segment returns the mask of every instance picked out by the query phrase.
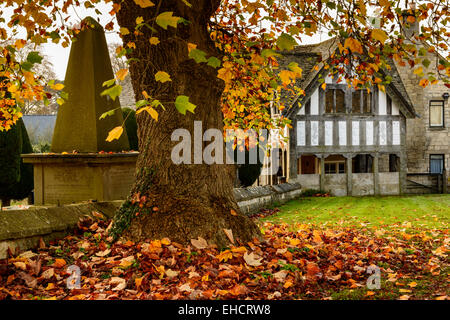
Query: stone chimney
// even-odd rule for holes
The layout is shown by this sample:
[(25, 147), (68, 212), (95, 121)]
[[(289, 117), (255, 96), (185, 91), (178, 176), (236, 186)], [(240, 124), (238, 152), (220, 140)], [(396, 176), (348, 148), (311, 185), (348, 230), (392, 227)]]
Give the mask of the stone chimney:
[[(402, 31), (406, 38), (412, 40), (413, 40), (414, 36), (418, 36), (420, 32), (420, 28), (419, 23), (415, 15), (416, 11), (417, 13), (415, 0), (414, 0), (410, 2), (410, 9), (407, 9), (403, 10), (402, 15)], [(414, 17), (414, 22), (408, 22), (408, 17)]]

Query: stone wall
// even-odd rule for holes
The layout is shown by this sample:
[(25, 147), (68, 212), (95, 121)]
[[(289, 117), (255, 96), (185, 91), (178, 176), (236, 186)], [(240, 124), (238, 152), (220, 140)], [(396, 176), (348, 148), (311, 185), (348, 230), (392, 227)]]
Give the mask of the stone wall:
[(14, 252), (17, 248), (24, 250), (36, 247), (39, 243), (40, 237), (46, 242), (60, 238), (76, 228), (77, 223), (82, 216), (91, 214), (93, 211), (100, 212), (111, 219), (123, 201), (112, 201), (110, 202), (86, 203), (69, 205), (58, 207), (36, 207), (25, 210), (0, 211), (0, 259), (6, 258), (8, 247)]
[[(74, 204), (62, 206), (42, 207), (32, 207), (26, 210), (16, 210), (0, 211), (0, 259), (6, 258), (8, 247), (14, 252), (17, 248), (20, 250), (26, 250), (32, 248), (37, 247), (41, 238), (46, 242), (62, 238), (67, 234), (75, 229), (77, 223), (81, 217), (92, 214), (92, 212), (99, 212), (108, 218), (112, 218), (122, 202), (120, 199), (115, 201), (83, 203)], [(272, 186), (253, 187), (245, 188), (238, 188), (234, 190), (236, 199), (242, 211), (246, 214), (254, 213), (265, 207), (278, 203), (282, 203), (297, 198), (301, 192), (301, 187), (297, 184), (288, 183)]]
[(398, 195), (400, 192), (399, 185), (398, 180), (399, 182), (399, 172), (381, 172), (380, 171), (379, 176), (380, 195)]
[[(429, 172), (429, 154), (445, 154), (445, 166), (448, 170), (450, 166), (450, 108), (449, 99), (444, 100), (442, 95), (450, 90), (440, 81), (436, 84), (422, 88), (419, 84), (420, 79), (417, 75), (413, 74), (413, 70), (407, 66), (398, 68), (400, 74), (416, 111), (419, 117), (407, 120), (407, 160), (408, 172), (413, 173), (422, 173)], [(429, 104), (430, 100), (439, 100), (444, 101), (444, 128), (430, 128), (429, 123)], [(430, 53), (427, 58), (431, 61), (428, 69), (424, 68), (424, 72), (435, 72), (435, 60)]]
[[(352, 195), (355, 196), (361, 196), (374, 195), (375, 190), (374, 189), (374, 175), (371, 173), (356, 173), (352, 174)], [(397, 184), (398, 186), (398, 181)]]

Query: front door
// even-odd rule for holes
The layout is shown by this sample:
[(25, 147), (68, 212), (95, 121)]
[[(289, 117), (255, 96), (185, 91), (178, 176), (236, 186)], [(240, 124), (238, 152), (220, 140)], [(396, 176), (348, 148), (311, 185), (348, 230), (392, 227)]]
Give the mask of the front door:
[(314, 174), (316, 173), (315, 166), (315, 156), (301, 156), (301, 174)]

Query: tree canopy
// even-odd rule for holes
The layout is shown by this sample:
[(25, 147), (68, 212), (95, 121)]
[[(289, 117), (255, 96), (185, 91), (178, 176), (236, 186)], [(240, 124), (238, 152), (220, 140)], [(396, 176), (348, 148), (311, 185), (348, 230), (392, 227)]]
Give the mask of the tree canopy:
[[(283, 126), (290, 121), (282, 117), (274, 119), (270, 115), (270, 105), (274, 103), (282, 110), (290, 105), (277, 97), (280, 90), (288, 94), (297, 95), (304, 92), (294, 84), (296, 79), (302, 77), (302, 69), (294, 62), (288, 65), (286, 69), (281, 69), (278, 60), (281, 52), (291, 50), (307, 38), (318, 34), (339, 39), (338, 50), (329, 53), (331, 58), (320, 62), (341, 80), (356, 87), (369, 88), (376, 85), (382, 90), (391, 81), (379, 71), (390, 68), (389, 59), (395, 60), (398, 64), (411, 66), (422, 79), (420, 83), (423, 87), (441, 81), (449, 85), (450, 68), (448, 47), (449, 29), (449, 1), (396, 1), (340, 0), (336, 1), (318, 0), (221, 0), (218, 8), (209, 20), (208, 31), (217, 51), (212, 54), (194, 43), (186, 42), (185, 54), (200, 64), (205, 64), (217, 70), (217, 76), (225, 82), (222, 106), (226, 128), (274, 128)], [(53, 95), (46, 88), (62, 90), (64, 85), (51, 81), (46, 83), (43, 78), (33, 72), (33, 65), (41, 63), (42, 58), (37, 51), (31, 51), (23, 60), (18, 53), (29, 43), (36, 45), (52, 41), (66, 47), (80, 30), (91, 26), (85, 21), (70, 27), (71, 8), (83, 7), (94, 10), (97, 15), (110, 17), (105, 29), (110, 31), (119, 30), (124, 42), (116, 51), (119, 58), (135, 50), (137, 41), (147, 41), (149, 46), (161, 46), (160, 33), (176, 29), (179, 25), (193, 23), (169, 11), (160, 11), (161, 1), (134, 0), (136, 7), (142, 9), (156, 9), (156, 14), (151, 16), (136, 16), (134, 30), (116, 26), (115, 16), (121, 9), (121, 0), (103, 0), (80, 1), (66, 0), (43, 1), (3, 0), (1, 4), (0, 37), (3, 41), (12, 36), (18, 39), (15, 43), (0, 47), (0, 74), (6, 78), (1, 84), (12, 94), (12, 99), (2, 98), (0, 106), (0, 130), (9, 129), (21, 115), (21, 107), (25, 100), (38, 100), (48, 101)], [(175, 107), (180, 113), (195, 112), (196, 106), (189, 101), (189, 93), (177, 97), (175, 101), (160, 101), (143, 91), (136, 105), (139, 113), (146, 111), (156, 122), (161, 111)], [(125, 67), (117, 71), (116, 78), (105, 83), (105, 93), (115, 99), (121, 92), (121, 83), (128, 75), (129, 70)], [(162, 87), (170, 85), (172, 75), (165, 70), (160, 70), (152, 76)], [(428, 53), (437, 54), (435, 70), (429, 73), (425, 70), (431, 65)], [(109, 13), (103, 12), (96, 8), (102, 2), (112, 5)], [(416, 23), (420, 24), (418, 32), (411, 34), (403, 31)], [(59, 90), (58, 103), (62, 104), (68, 96)], [(180, 0), (188, 9), (195, 5), (194, 1)], [(109, 139), (118, 138), (116, 129)], [(26, 32), (24, 38), (16, 37), (20, 34)], [(175, 31), (172, 37), (181, 37)]]

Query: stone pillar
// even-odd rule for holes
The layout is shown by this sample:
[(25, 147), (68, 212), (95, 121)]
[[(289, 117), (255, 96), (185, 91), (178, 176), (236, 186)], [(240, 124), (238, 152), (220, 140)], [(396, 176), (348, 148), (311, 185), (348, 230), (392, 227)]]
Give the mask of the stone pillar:
[(346, 168), (347, 186), (347, 196), (352, 196), (352, 170), (353, 172), (352, 163), (353, 155), (344, 155), (346, 159)]
[(379, 175), (379, 154), (375, 154), (374, 156), (373, 154), (373, 171), (374, 189), (374, 193), (376, 196), (380, 195)]

